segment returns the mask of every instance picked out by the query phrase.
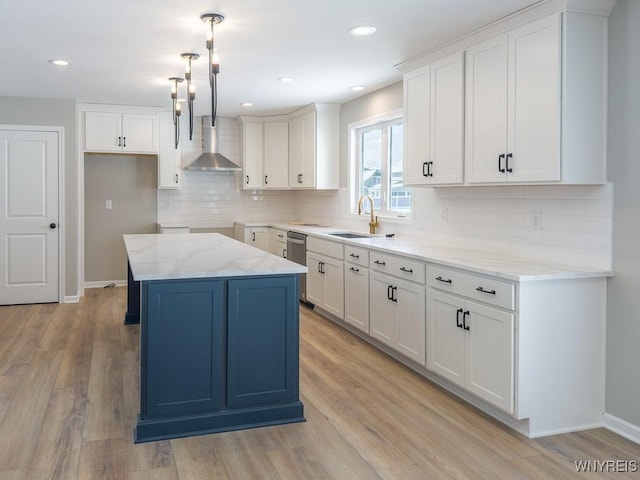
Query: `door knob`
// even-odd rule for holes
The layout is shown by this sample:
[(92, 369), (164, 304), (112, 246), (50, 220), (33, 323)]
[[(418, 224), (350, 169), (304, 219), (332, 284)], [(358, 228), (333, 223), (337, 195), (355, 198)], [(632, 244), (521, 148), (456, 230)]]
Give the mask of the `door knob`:
[(55, 229), (57, 227), (56, 223), (50, 223), (49, 227), (51, 228), (49, 229)]

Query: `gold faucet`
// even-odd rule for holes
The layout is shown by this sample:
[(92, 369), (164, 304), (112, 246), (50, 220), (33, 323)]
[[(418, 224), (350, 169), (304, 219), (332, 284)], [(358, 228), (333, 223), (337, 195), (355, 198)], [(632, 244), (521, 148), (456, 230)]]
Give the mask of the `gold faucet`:
[(371, 197), (367, 195), (361, 195), (358, 202), (358, 215), (361, 215), (362, 211), (362, 203), (365, 198), (369, 200), (371, 209), (370, 213), (371, 215), (369, 224), (370, 228), (370, 234), (375, 234), (376, 230), (379, 226), (378, 219), (376, 215), (374, 218), (374, 203)]

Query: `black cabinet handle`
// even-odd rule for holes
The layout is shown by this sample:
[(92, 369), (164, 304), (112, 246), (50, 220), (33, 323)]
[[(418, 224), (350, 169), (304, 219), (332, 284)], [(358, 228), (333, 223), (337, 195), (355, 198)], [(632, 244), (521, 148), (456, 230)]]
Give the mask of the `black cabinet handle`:
[(264, 183), (267, 184), (268, 184), (268, 175), (265, 175), (264, 179)]
[(469, 310), (467, 310), (463, 312), (463, 329), (469, 331), (471, 326), (467, 325), (467, 318), (470, 314)]
[(252, 242), (255, 242), (256, 240), (255, 232), (252, 232)]
[(120, 136), (118, 136), (118, 147), (122, 147), (122, 137)]
[(247, 174), (246, 179), (246, 183), (248, 186), (249, 182), (249, 177)]
[(513, 172), (513, 170), (509, 165), (509, 159), (512, 158), (513, 158), (513, 154), (510, 153), (506, 155), (506, 171), (509, 172)]
[(394, 286), (392, 288), (392, 296), (391, 300), (397, 303), (398, 301), (397, 292), (397, 288), (398, 287)]
[(323, 274), (327, 273), (325, 271), (325, 262), (321, 262), (322, 267), (321, 269), (321, 273)]
[(350, 271), (358, 273), (356, 272), (359, 272), (359, 269), (354, 267), (350, 267)]
[(126, 137), (123, 137), (123, 147), (126, 147)]
[(49, 228), (51, 229), (55, 229), (57, 226), (57, 224), (55, 223), (50, 223)]
[(277, 236), (280, 238), (284, 238), (283, 234), (278, 234)]
[(393, 290), (391, 289), (393, 289), (392, 285), (388, 285), (387, 294), (387, 299), (389, 300), (393, 300), (392, 294)]
[(285, 249), (287, 248), (283, 249), (282, 257), (285, 258), (287, 258), (287, 249)]
[(444, 279), (440, 276), (436, 277), (435, 279), (438, 281), (445, 283), (452, 284), (452, 280), (450, 279)]
[(351, 253), (350, 256), (354, 258), (359, 258), (359, 255)]
[(404, 267), (400, 267), (400, 270), (407, 273), (413, 273), (413, 269), (408, 269)]
[(456, 326), (459, 328), (463, 328), (463, 325), (460, 320), (460, 314), (463, 313), (463, 309), (461, 308), (456, 311)]
[(477, 287), (476, 290), (483, 293), (494, 295), (496, 295), (496, 290), (492, 289), (493, 290), (485, 290), (483, 287), (479, 286), (481, 287)]
[(423, 165), (423, 173), (422, 171), (423, 176), (428, 177), (428, 162), (424, 162)]
[(298, 174), (297, 177), (297, 181), (300, 185), (301, 184), (303, 183), (302, 176), (303, 178), (303, 174)]
[(505, 168), (503, 168), (502, 164), (502, 160), (505, 159), (505, 154), (500, 154), (498, 157), (498, 168), (499, 172), (504, 173), (506, 172)]
[(429, 161), (431, 162), (427, 162), (427, 177), (433, 177), (433, 173), (431, 171), (431, 166), (433, 165), (433, 161)]
[(179, 183), (179, 179), (178, 174), (175, 174), (175, 183), (177, 184)]
[(386, 264), (387, 263), (377, 260), (373, 262), (376, 263), (374, 264), (385, 266)]

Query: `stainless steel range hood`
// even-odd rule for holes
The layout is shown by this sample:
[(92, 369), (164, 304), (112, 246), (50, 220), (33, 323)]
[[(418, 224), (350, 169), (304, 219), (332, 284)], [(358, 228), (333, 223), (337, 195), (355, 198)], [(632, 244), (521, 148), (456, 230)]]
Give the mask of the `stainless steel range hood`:
[(217, 127), (211, 127), (211, 116), (203, 116), (202, 121), (203, 153), (193, 162), (187, 166), (186, 170), (212, 171), (230, 172), (241, 171), (240, 167), (219, 153), (218, 152), (218, 142)]

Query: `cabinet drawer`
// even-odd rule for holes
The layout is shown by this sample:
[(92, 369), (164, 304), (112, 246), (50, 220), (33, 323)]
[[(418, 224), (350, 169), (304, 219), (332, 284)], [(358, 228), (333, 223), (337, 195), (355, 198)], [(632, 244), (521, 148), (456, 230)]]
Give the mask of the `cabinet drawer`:
[(425, 283), (426, 267), (424, 263), (404, 257), (396, 256), (372, 251), (370, 254), (370, 264), (371, 268), (401, 278), (406, 279), (423, 284)]
[(278, 229), (275, 229), (275, 236), (276, 242), (285, 242), (286, 244), (287, 238), (287, 231)]
[(516, 308), (515, 299), (515, 284), (508, 282), (496, 279), (459, 271), (443, 267), (429, 265), (428, 272), (428, 284), (430, 287), (460, 295), (500, 307), (512, 310)]
[(357, 248), (349, 245), (345, 245), (345, 259), (347, 262), (367, 267), (369, 266), (369, 251), (365, 249)]
[(307, 250), (310, 251), (322, 254), (342, 260), (344, 257), (344, 251), (343, 244), (339, 242), (335, 242), (310, 236), (307, 239)]

